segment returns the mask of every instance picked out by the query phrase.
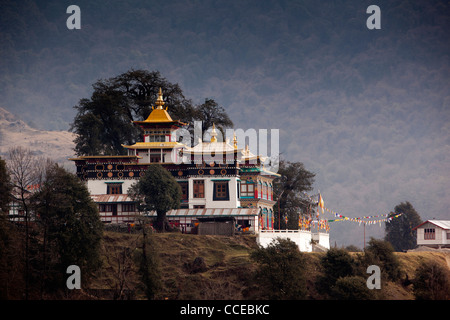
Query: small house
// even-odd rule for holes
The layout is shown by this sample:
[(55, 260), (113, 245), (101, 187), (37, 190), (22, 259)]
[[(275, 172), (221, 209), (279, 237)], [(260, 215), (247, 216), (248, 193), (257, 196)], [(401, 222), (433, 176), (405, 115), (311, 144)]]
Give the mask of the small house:
[(412, 229), (417, 231), (417, 246), (425, 246), (435, 248), (450, 248), (450, 220), (428, 220)]

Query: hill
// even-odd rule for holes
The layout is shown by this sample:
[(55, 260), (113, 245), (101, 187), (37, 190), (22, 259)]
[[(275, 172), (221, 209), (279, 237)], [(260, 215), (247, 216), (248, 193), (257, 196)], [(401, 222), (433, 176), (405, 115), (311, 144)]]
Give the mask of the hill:
[(74, 134), (67, 131), (51, 131), (41, 130), (33, 128), (13, 114), (6, 110), (0, 107), (0, 156), (5, 157), (8, 153), (9, 148), (19, 146), (31, 149), (37, 156), (42, 156), (47, 157), (73, 170), (73, 164), (67, 159), (74, 154), (73, 147)]
[[(250, 253), (257, 248), (255, 236), (247, 235), (239, 235), (234, 237), (212, 236), (204, 236), (174, 233), (151, 235), (158, 253), (161, 272), (162, 288), (156, 299), (199, 300), (241, 300), (252, 299), (254, 293), (258, 291), (258, 286), (250, 281), (256, 266), (250, 259)], [(102, 247), (103, 267), (95, 276), (89, 285), (85, 286), (84, 294), (89, 294), (92, 299), (145, 299), (139, 284), (138, 266), (133, 259), (133, 253), (139, 245), (142, 235), (105, 231)], [(414, 278), (415, 270), (426, 261), (434, 260), (450, 270), (450, 253), (434, 251), (430, 252), (418, 251), (420, 252), (395, 253), (400, 261), (404, 277), (410, 280)], [(390, 300), (409, 300), (414, 299), (411, 284), (405, 285), (403, 279), (396, 282), (388, 282), (381, 288), (383, 299)], [(310, 299), (320, 300), (321, 296), (316, 291), (314, 285), (315, 280), (321, 273), (319, 260), (325, 253), (306, 253), (308, 279), (307, 284)]]

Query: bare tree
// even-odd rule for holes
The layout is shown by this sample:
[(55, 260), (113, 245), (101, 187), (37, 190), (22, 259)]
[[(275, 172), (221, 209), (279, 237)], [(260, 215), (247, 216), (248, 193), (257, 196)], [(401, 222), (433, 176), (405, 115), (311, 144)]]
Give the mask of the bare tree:
[(30, 259), (29, 252), (29, 230), (30, 232), (29, 224), (31, 216), (31, 195), (33, 191), (37, 189), (42, 178), (43, 171), (41, 170), (43, 166), (43, 160), (35, 156), (31, 150), (20, 147), (14, 147), (9, 149), (9, 157), (7, 161), (8, 172), (11, 180), (12, 190), (12, 199), (19, 204), (24, 214), (25, 240), (25, 299), (28, 299), (29, 291), (29, 282), (30, 268), (29, 263)]

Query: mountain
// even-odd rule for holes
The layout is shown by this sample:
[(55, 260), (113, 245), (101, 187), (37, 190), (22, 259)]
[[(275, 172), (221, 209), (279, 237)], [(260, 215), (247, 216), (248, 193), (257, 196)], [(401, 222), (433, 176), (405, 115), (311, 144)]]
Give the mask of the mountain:
[(36, 129), (31, 127), (17, 116), (0, 107), (0, 155), (3, 159), (7, 157), (9, 149), (16, 146), (20, 146), (31, 149), (36, 155), (46, 157), (62, 165), (70, 171), (74, 171), (74, 166), (72, 162), (67, 159), (74, 155), (74, 142), (74, 134), (67, 131), (49, 131)]

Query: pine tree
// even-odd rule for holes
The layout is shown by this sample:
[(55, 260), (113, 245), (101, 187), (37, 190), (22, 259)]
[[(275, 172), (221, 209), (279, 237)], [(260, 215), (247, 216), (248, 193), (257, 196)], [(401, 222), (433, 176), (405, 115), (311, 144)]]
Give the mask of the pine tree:
[(391, 243), (395, 251), (402, 251), (415, 248), (417, 244), (416, 231), (412, 230), (415, 227), (422, 223), (422, 221), (419, 215), (412, 205), (408, 202), (402, 202), (394, 208), (394, 212), (389, 215), (393, 216), (401, 213), (402, 215), (390, 221), (385, 224), (385, 240)]
[(48, 277), (47, 282), (42, 286), (46, 288), (55, 289), (63, 287), (62, 281), (66, 276), (66, 270), (68, 266), (73, 265), (79, 266), (84, 279), (100, 265), (100, 244), (103, 228), (98, 211), (97, 206), (93, 201), (85, 184), (74, 175), (56, 164), (52, 164), (47, 168), (41, 189), (33, 197), (33, 204), (43, 237), (42, 250), (42, 277)]

